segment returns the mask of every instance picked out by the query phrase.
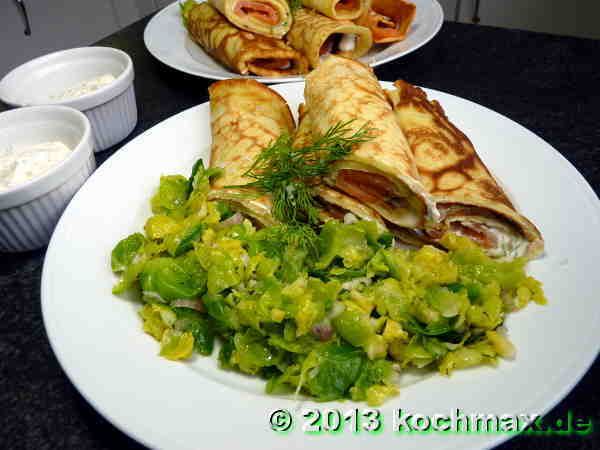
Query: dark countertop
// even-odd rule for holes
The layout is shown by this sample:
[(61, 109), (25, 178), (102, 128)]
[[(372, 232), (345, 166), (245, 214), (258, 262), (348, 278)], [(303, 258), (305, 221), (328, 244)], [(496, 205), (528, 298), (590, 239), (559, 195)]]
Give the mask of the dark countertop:
[[(380, 80), (403, 78), (416, 84), (444, 91), (480, 103), (520, 123), (543, 138), (562, 153), (585, 177), (598, 194), (600, 190), (600, 69), (598, 63), (600, 41), (571, 38), (445, 22), (440, 33), (427, 45), (414, 53), (376, 69)], [(39, 290), (44, 250), (20, 254), (0, 254), (0, 445), (1, 449), (132, 449), (142, 448), (103, 419), (78, 393), (62, 371), (51, 350), (43, 327)], [(176, 72), (157, 61), (145, 49), (142, 37), (147, 18), (99, 42), (128, 52), (133, 58), (136, 76), (135, 84), (139, 111), (139, 122), (130, 139), (175, 113), (208, 100), (207, 89), (211, 81)], [(570, 394), (547, 415), (548, 420), (566, 417), (570, 409), (576, 417), (593, 418), (596, 430), (600, 424), (600, 391), (596, 380), (600, 379), (600, 363), (596, 362)], [(596, 432), (586, 437), (518, 437), (499, 447), (503, 450), (542, 450), (600, 449), (600, 433)], [(117, 146), (97, 156), (99, 164), (116, 151)]]

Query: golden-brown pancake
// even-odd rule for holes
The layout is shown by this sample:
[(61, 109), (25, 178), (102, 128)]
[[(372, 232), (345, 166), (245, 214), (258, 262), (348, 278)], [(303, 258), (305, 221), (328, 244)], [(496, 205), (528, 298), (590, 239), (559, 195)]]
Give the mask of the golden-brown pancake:
[(250, 79), (231, 79), (213, 83), (209, 88), (210, 102), (212, 141), (210, 167), (223, 168), (224, 174), (213, 181), (209, 198), (213, 200), (221, 200), (230, 203), (234, 209), (241, 211), (266, 226), (276, 224), (271, 214), (271, 202), (269, 195), (257, 196), (242, 190), (229, 188), (225, 186), (243, 185), (253, 180), (244, 175), (250, 168), (259, 154), (283, 133), (293, 134), (295, 126), (292, 115), (286, 102), (279, 94), (260, 83)]
[(370, 134), (372, 139), (357, 145), (349, 155), (333, 163), (331, 172), (325, 179), (326, 184), (369, 206), (385, 219), (399, 226), (414, 228), (424, 227), (426, 221), (433, 220), (433, 206), (419, 176), (410, 147), (395, 118), (394, 113), (377, 79), (369, 67), (356, 61), (331, 55), (306, 77), (305, 98), (313, 136), (323, 135), (332, 127), (340, 123), (348, 123), (349, 133), (355, 132), (366, 126), (371, 128)]
[(289, 31), (292, 23), (292, 14), (287, 0), (208, 0), (208, 2), (238, 28), (268, 37), (281, 38)]
[(303, 6), (309, 9), (315, 10), (328, 17), (337, 20), (353, 20), (359, 17), (367, 10), (368, 10), (369, 0), (301, 0)]
[(531, 222), (517, 211), (502, 188), (493, 177), (478, 155), (468, 137), (452, 124), (437, 101), (429, 101), (424, 91), (401, 80), (395, 82), (396, 89), (387, 93), (396, 115), (397, 120), (411, 147), (416, 165), (425, 188), (434, 199), (441, 216), (441, 223), (426, 230), (428, 237), (437, 242), (444, 232), (450, 231), (469, 236), (485, 248), (491, 256), (510, 258), (524, 255), (532, 259), (543, 252), (544, 244), (541, 234)]
[[(349, 212), (359, 219), (376, 221), (381, 227), (385, 228), (384, 222), (377, 212), (376, 212), (369, 207), (344, 193), (322, 183), (319, 183), (314, 186), (313, 193), (317, 200), (320, 206), (320, 216), (323, 221), (334, 219), (343, 220)], [(313, 139), (312, 132), (312, 125), (310, 121), (310, 117), (304, 104), (301, 104), (299, 108), (299, 124), (294, 137), (294, 147), (303, 147), (311, 144)]]
[(288, 46), (283, 40), (264, 36), (238, 29), (208, 3), (202, 3), (195, 6), (186, 14), (185, 23), (191, 38), (216, 60), (239, 74), (253, 74), (263, 76), (280, 76), (301, 74), (308, 72), (308, 62), (302, 54)]
[(358, 58), (368, 52), (372, 45), (371, 31), (366, 27), (360, 26), (348, 20), (335, 20), (311, 10), (302, 8), (294, 12), (294, 23), (286, 38), (289, 45), (299, 51), (307, 57), (311, 68), (318, 66), (323, 54), (336, 54), (353, 59)]

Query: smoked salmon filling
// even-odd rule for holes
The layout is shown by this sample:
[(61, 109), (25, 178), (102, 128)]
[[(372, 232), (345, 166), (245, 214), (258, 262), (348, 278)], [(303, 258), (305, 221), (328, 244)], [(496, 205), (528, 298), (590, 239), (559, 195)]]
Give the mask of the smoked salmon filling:
[(400, 226), (420, 228), (424, 226), (424, 219), (426, 215), (426, 206), (423, 201), (404, 186), (402, 187), (385, 176), (377, 173), (354, 169), (339, 169), (334, 180), (328, 181), (336, 188), (371, 208), (389, 221)]
[(228, 19), (227, 20), (240, 29), (252, 32), (263, 36), (281, 39), (289, 30), (293, 21), (291, 11), (287, 0), (208, 0), (208, 3), (215, 8)]
[(361, 4), (359, 0), (339, 0), (335, 5), (336, 12), (337, 11), (355, 11), (361, 8)]
[(402, 0), (373, 0), (369, 11), (365, 12), (357, 21), (357, 23), (370, 29), (372, 33), (374, 43), (388, 43), (403, 40), (407, 34), (416, 14), (416, 6), (409, 2)]
[(242, 16), (247, 15), (253, 17), (253, 18), (271, 25), (275, 25), (279, 23), (279, 13), (274, 7), (266, 3), (255, 1), (239, 1), (235, 7), (235, 13)]

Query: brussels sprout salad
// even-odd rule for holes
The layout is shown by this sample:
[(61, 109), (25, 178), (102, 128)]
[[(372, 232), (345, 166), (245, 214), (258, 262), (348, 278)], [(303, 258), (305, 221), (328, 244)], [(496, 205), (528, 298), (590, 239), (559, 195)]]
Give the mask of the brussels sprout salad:
[(265, 378), (268, 394), (301, 393), (321, 402), (345, 398), (377, 405), (398, 392), (397, 377), (408, 368), (430, 368), (448, 376), (453, 370), (497, 362), (497, 358), (511, 358), (515, 350), (501, 327), (507, 313), (523, 308), (530, 301), (542, 304), (546, 301), (540, 282), (525, 274), (525, 259), (518, 258), (508, 263), (491, 259), (474, 243), (466, 238), (450, 234), (443, 237), (447, 252), (429, 245), (416, 250), (399, 248), (391, 235), (373, 222), (347, 217), (344, 223), (332, 219), (317, 228), (314, 246), (305, 246), (286, 225), (257, 229), (252, 222), (222, 203), (207, 200), (211, 177), (219, 176), (219, 169), (205, 169), (199, 160), (189, 177), (178, 175), (163, 176), (151, 202), (152, 214), (142, 230), (121, 240), (111, 252), (111, 268), (119, 277), (112, 293), (138, 292), (140, 301), (139, 314), (144, 331), (160, 343), (160, 355), (171, 360), (186, 360), (195, 354), (211, 355), (219, 343), (218, 359), (222, 368)]

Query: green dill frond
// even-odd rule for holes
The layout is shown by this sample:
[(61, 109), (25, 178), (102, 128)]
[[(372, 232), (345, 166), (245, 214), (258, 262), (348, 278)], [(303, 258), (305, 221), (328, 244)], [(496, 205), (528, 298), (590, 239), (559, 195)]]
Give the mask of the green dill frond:
[(315, 230), (310, 226), (306, 224), (284, 224), (271, 227), (265, 230), (267, 232), (263, 241), (263, 245), (267, 244), (268, 253), (281, 255), (285, 248), (289, 246), (298, 248), (306, 251), (310, 255), (314, 257), (318, 254), (318, 236)]
[(300, 182), (292, 181), (282, 186), (278, 186), (273, 193), (273, 201), (272, 214), (280, 221), (284, 223), (294, 223), (298, 222), (317, 223), (317, 210), (309, 186)]
[(260, 153), (248, 171), (243, 175), (253, 180), (247, 184), (239, 186), (227, 186), (230, 188), (255, 189), (259, 192), (271, 194), (273, 203), (272, 214), (275, 219), (285, 224), (316, 224), (318, 220), (318, 211), (310, 189), (315, 180), (327, 174), (333, 162), (348, 155), (356, 145), (372, 139), (370, 127), (366, 124), (353, 134), (351, 126), (353, 121), (339, 122), (323, 135), (315, 139), (312, 144), (299, 148), (293, 148), (293, 138), (288, 134), (283, 134)]
[(325, 134), (315, 140), (311, 145), (300, 150), (313, 159), (307, 158), (308, 163), (313, 166), (317, 172), (314, 176), (324, 175), (324, 172), (328, 170), (329, 164), (349, 154), (356, 145), (369, 141), (373, 138), (372, 133), (373, 129), (366, 123), (361, 126), (358, 131), (348, 137), (345, 137), (353, 130), (350, 126), (355, 120), (350, 120), (345, 122), (339, 122), (328, 130)]
[(302, 0), (288, 0), (289, 5), (292, 12), (292, 13), (302, 7)]

